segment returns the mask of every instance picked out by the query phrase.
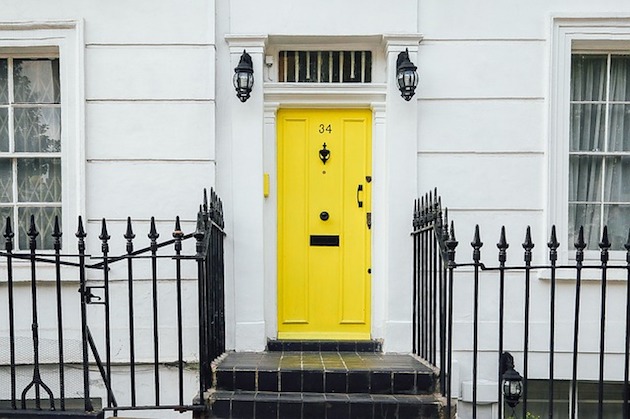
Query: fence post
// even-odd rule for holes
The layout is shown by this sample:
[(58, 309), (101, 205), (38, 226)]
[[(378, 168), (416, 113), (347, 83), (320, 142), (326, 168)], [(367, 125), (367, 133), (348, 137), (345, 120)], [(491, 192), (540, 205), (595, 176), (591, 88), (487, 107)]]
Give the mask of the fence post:
[(7, 216), (6, 221), (5, 231), (3, 235), (5, 238), (5, 247), (7, 254), (7, 283), (9, 318), (10, 373), (11, 377), (11, 409), (17, 409), (16, 400), (16, 379), (15, 356), (15, 319), (14, 306), (13, 283), (12, 253), (13, 249), (13, 240), (14, 234), (11, 225), (11, 218)]
[(447, 322), (448, 328), (447, 371), (448, 375), (447, 382), (447, 418), (452, 418), (452, 389), (452, 350), (453, 320), (453, 276), (456, 265), (455, 261), (457, 242), (455, 235), (455, 231), (454, 224), (451, 220), (450, 237), (446, 243), (448, 262), (448, 311)]
[(208, 384), (212, 382), (208, 378), (210, 366), (208, 350), (207, 332), (209, 325), (208, 319), (207, 294), (206, 274), (205, 265), (205, 240), (206, 232), (203, 211), (201, 206), (197, 216), (197, 222), (196, 229), (193, 235), (196, 241), (196, 257), (198, 268), (198, 289), (199, 333), (199, 372), (200, 376), (199, 385), (199, 403), (203, 405), (204, 401), (203, 394), (208, 388)]
[(75, 234), (78, 240), (79, 262), (79, 287), (81, 311), (82, 343), (83, 372), (84, 390), (84, 407), (85, 411), (92, 411), (93, 409), (90, 398), (89, 379), (88, 337), (87, 314), (87, 304), (88, 294), (86, 288), (85, 255), (85, 237), (88, 235), (85, 233), (81, 216), (79, 216), (77, 233)]

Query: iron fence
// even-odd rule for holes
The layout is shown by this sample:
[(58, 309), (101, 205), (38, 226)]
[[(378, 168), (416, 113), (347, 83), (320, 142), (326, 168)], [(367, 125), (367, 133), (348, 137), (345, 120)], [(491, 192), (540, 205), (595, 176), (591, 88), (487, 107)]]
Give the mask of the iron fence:
[[(5, 349), (9, 358), (0, 364), (0, 374), (9, 377), (8, 397), (3, 404), (0, 396), (0, 416), (54, 414), (78, 410), (89, 416), (102, 416), (103, 411), (154, 409), (205, 410), (203, 394), (212, 384), (210, 362), (225, 351), (223, 255), (224, 228), (222, 203), (213, 190), (209, 197), (204, 190), (204, 200), (198, 211), (195, 232), (184, 234), (177, 216), (171, 238), (160, 242), (155, 219), (149, 220), (148, 246), (137, 250), (132, 220), (127, 218), (124, 240), (125, 252), (118, 256), (111, 256), (110, 246), (113, 242), (106, 220), (102, 219), (100, 235), (100, 254), (86, 253), (87, 234), (80, 216), (78, 220), (77, 253), (62, 253), (62, 236), (59, 220), (55, 219), (52, 251), (38, 251), (37, 246), (38, 231), (33, 216), (30, 220), (28, 252), (14, 252), (14, 233), (11, 220), (7, 218), (4, 232), (5, 250), (0, 253), (6, 275), (6, 329), (0, 325), (0, 349), (0, 362)], [(151, 400), (146, 399), (147, 384), (143, 382), (141, 402), (138, 392), (137, 369), (152, 370)], [(185, 370), (198, 361), (198, 388), (186, 395)], [(177, 394), (166, 394), (161, 388), (168, 371), (176, 370)], [(94, 380), (90, 369), (97, 369), (104, 400), (93, 397)], [(29, 382), (18, 382), (25, 369), (31, 371)], [(114, 370), (123, 372), (124, 379), (115, 379)], [(78, 285), (78, 295), (66, 292)], [(79, 381), (81, 389), (67, 390)], [(25, 298), (25, 283), (30, 291)], [(26, 328), (25, 317), (31, 322)], [(196, 293), (197, 301), (190, 300)], [(31, 316), (25, 316), (26, 307)]]
[[(581, 227), (568, 262), (559, 263), (559, 244), (555, 226), (551, 228), (544, 263), (534, 263), (531, 227), (526, 228), (522, 245), (522, 260), (512, 265), (508, 265), (506, 231), (502, 226), (497, 244), (497, 265), (490, 266), (482, 262), (481, 251), (483, 244), (479, 227), (475, 227), (471, 244), (472, 260), (467, 263), (455, 263), (458, 247), (453, 222), (448, 223), (448, 211), (443, 208), (436, 189), (415, 202), (412, 233), (414, 245), (413, 351), (440, 369), (441, 392), (447, 399), (447, 417), (452, 417), (452, 395), (453, 357), (469, 351), (471, 363), (460, 362), (460, 375), (470, 377), (472, 384), (472, 417), (477, 418), (480, 378), (494, 378), (497, 383), (498, 417), (519, 412), (524, 419), (531, 410), (529, 404), (530, 380), (544, 380), (548, 382), (546, 400), (549, 408), (545, 416), (552, 418), (556, 414), (558, 379), (566, 380), (569, 390), (564, 417), (577, 418), (578, 412), (577, 389), (581, 379), (591, 380), (597, 387), (596, 417), (604, 419), (605, 407), (612, 400), (619, 400), (623, 417), (630, 417), (629, 395), (630, 303), (630, 231), (625, 245), (625, 262), (611, 261), (608, 229), (604, 227), (596, 259), (585, 257), (586, 241)], [(505, 360), (512, 357), (508, 350), (514, 354), (516, 369), (522, 372), (520, 404), (510, 412), (505, 412), (514, 402), (506, 398), (502, 386), (505, 380)], [(470, 321), (461, 322), (467, 327), (454, 334), (453, 301), (465, 301), (469, 295), (472, 300)], [(558, 310), (569, 315), (567, 330), (557, 331)], [(480, 343), (484, 346), (483, 355), (487, 361), (489, 354), (497, 359), (492, 368), (480, 365)], [(594, 377), (580, 377), (580, 366), (585, 367), (594, 358), (593, 369), (597, 371)], [(615, 307), (610, 309), (611, 299), (608, 289), (612, 273), (615, 277)], [(546, 293), (544, 301), (532, 301), (532, 284)], [(589, 300), (584, 306), (585, 275), (588, 271)], [(532, 327), (537, 327), (536, 351), (532, 350)], [(607, 360), (623, 359), (623, 365), (607, 365)], [(485, 341), (480, 340), (480, 323), (485, 327)], [(618, 391), (607, 387), (610, 382), (619, 383)], [(559, 273), (562, 277), (562, 293), (558, 295)], [(506, 317), (508, 309), (512, 320), (506, 330)], [(495, 327), (490, 342), (488, 326)], [(531, 357), (536, 356), (536, 368), (532, 368)], [(532, 282), (542, 276), (549, 281)], [(470, 337), (472, 341), (469, 348), (464, 342)], [(614, 345), (622, 336), (623, 344)], [(531, 320), (534, 312), (538, 320)], [(558, 360), (565, 360), (559, 368)], [(596, 339), (597, 345), (590, 343)]]

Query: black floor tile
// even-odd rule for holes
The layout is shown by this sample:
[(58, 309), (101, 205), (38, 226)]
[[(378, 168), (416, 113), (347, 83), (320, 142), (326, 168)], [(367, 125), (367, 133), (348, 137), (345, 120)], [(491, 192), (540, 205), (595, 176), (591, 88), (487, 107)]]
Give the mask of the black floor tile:
[(390, 372), (378, 371), (372, 371), (370, 374), (370, 392), (373, 394), (388, 394), (392, 392), (392, 380)]
[(338, 350), (341, 352), (355, 352), (356, 350), (356, 342), (352, 341), (340, 341), (338, 344)]
[(307, 352), (313, 352), (317, 351), (317, 353), (320, 349), (320, 342), (318, 341), (304, 341), (306, 342), (302, 342), (302, 349), (300, 350)]
[(394, 374), (394, 393), (415, 394), (416, 390), (416, 374), (412, 373), (398, 372)]
[(249, 419), (254, 417), (254, 400), (239, 400), (233, 397), (232, 404), (231, 419)]
[(258, 391), (279, 391), (278, 380), (278, 371), (266, 371), (258, 370)]
[(280, 388), (282, 392), (302, 392), (302, 371), (280, 371)]
[(374, 402), (374, 412), (373, 417), (376, 419), (393, 419), (398, 418), (398, 406), (396, 403)]
[(278, 393), (264, 393), (258, 392), (255, 396), (255, 417), (258, 419), (278, 419)]
[(356, 402), (350, 403), (349, 409), (350, 411), (350, 417), (353, 419), (373, 419), (373, 403), (370, 401), (366, 401), (364, 402)]
[(281, 341), (275, 340), (269, 340), (267, 343), (267, 351), (283, 351), (283, 346)]
[(220, 370), (216, 372), (217, 388), (225, 390), (234, 390), (234, 378), (232, 370)]
[(398, 404), (398, 414), (400, 418), (407, 418), (411, 419), (420, 418), (424, 417), (423, 412), (422, 405), (412, 404)]
[(339, 343), (336, 341), (324, 341), (320, 342), (320, 350), (323, 352), (337, 352), (339, 349)]
[(325, 376), (325, 393), (347, 393), (347, 372), (336, 372), (326, 371)]
[(303, 419), (322, 419), (326, 417), (326, 406), (325, 402), (321, 401), (322, 402), (316, 402), (310, 403), (304, 402), (303, 407)]
[(212, 413), (216, 418), (225, 419), (230, 419), (231, 401), (228, 399), (223, 399), (221, 400), (216, 400), (212, 405)]
[(302, 391), (306, 393), (307, 392), (315, 392), (322, 393), (324, 390), (324, 371), (319, 371), (303, 370), (302, 373)]
[(250, 391), (255, 391), (255, 371), (244, 371), (234, 370), (234, 385), (235, 389)]
[(302, 351), (302, 341), (284, 341), (283, 344), (283, 350), (286, 351)]
[(370, 376), (370, 371), (348, 371), (348, 382), (347, 391), (350, 393), (368, 393), (370, 386), (369, 380)]
[(418, 373), (416, 377), (416, 386), (418, 392), (429, 393), (435, 391), (435, 386), (436, 378), (430, 374), (422, 373)]
[(302, 417), (302, 401), (290, 402), (280, 401), (278, 407), (279, 418), (285, 418), (298, 419)]

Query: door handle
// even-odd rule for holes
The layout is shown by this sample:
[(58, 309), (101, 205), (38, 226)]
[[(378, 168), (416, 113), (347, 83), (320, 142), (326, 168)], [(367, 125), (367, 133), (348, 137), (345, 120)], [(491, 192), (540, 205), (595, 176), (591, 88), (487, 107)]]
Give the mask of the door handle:
[(363, 185), (361, 184), (359, 184), (357, 188), (356, 197), (358, 207), (361, 208), (363, 207), (363, 200), (362, 202), (359, 198), (360, 191), (361, 193), (363, 190)]

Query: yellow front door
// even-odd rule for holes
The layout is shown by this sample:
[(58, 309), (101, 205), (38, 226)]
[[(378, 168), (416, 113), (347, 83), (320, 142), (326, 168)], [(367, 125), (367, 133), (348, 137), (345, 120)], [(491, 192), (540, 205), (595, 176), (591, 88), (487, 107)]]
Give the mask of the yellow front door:
[(297, 109), (283, 109), (278, 112), (278, 336), (282, 339), (370, 339), (370, 268), (371, 114), (370, 110), (326, 109), (309, 110)]

